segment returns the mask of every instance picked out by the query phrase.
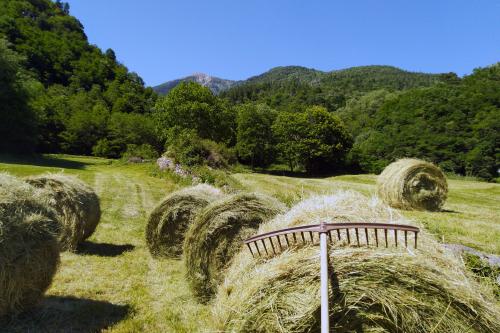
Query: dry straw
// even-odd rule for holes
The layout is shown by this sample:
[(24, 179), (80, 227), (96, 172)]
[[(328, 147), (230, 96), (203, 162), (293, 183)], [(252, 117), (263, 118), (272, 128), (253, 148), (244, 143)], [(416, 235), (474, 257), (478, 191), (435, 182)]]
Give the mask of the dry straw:
[(242, 240), (254, 234), (259, 226), (276, 215), (285, 211), (285, 206), (272, 197), (250, 193), (242, 193), (214, 202), (202, 210), (188, 229), (184, 243), (184, 256), (189, 284), (195, 295), (201, 301), (207, 301), (214, 295), (217, 286), (222, 280), (224, 270), (231, 261), (234, 254), (238, 252), (242, 245)]
[(37, 304), (50, 284), (59, 264), (59, 245), (57, 239), (59, 225), (55, 219), (55, 214), (45, 201), (44, 197), (40, 195), (40, 191), (20, 180), (3, 172), (0, 176), (0, 318), (24, 311)]
[[(467, 276), (463, 263), (423, 231), (419, 238), (419, 248), (414, 250), (336, 246), (330, 251), (330, 319), (333, 332), (403, 332), (407, 333), (426, 332), (500, 332), (500, 311), (489, 290), (481, 290), (480, 286)], [(320, 323), (319, 266), (319, 250), (317, 246), (296, 247), (272, 258), (254, 259), (245, 248), (235, 257), (219, 289), (213, 305), (214, 321), (213, 331), (244, 332), (318, 332)], [(339, 192), (333, 195), (313, 197), (300, 203), (285, 214), (262, 226), (259, 233), (297, 225), (318, 223), (322, 221), (335, 222), (379, 222), (411, 224), (383, 203), (354, 192)]]
[(75, 251), (80, 243), (92, 235), (96, 228), (99, 222), (101, 213), (99, 199), (96, 193), (87, 185), (76, 177), (60, 174), (44, 174), (44, 175), (25, 178), (26, 182), (38, 188), (42, 189), (45, 196), (51, 207), (56, 211), (58, 220), (61, 224), (61, 231), (59, 239), (63, 250)]
[(378, 178), (377, 184), (378, 194), (383, 201), (395, 208), (410, 210), (423, 210), (436, 211), (440, 210), (446, 200), (448, 189), (446, 178), (444, 174), (438, 167), (431, 163), (416, 159), (400, 159), (385, 168)]
[(155, 209), (151, 212), (146, 229), (146, 240), (150, 253), (155, 257), (177, 257), (182, 254), (182, 246), (187, 228), (198, 212), (210, 203), (223, 197), (222, 191), (207, 184), (201, 184), (196, 186), (183, 189), (175, 192), (165, 197)]

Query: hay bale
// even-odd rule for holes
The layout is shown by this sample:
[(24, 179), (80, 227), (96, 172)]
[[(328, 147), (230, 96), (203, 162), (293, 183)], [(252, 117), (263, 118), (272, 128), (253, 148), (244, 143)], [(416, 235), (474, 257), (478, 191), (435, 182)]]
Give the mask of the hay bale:
[(431, 163), (416, 159), (401, 159), (388, 165), (378, 177), (377, 184), (378, 194), (382, 200), (392, 207), (409, 210), (422, 210), (437, 211), (441, 209), (447, 197), (448, 188), (446, 178), (444, 174), (438, 167)]
[(99, 198), (95, 192), (87, 185), (76, 177), (62, 174), (45, 174), (40, 176), (34, 176), (25, 178), (26, 182), (35, 187), (42, 189), (45, 196), (51, 207), (56, 211), (58, 220), (62, 226), (59, 238), (62, 250), (66, 250), (75, 251), (80, 243), (92, 235), (96, 228), (99, 222), (101, 213)]
[(7, 174), (0, 174), (0, 318), (18, 313), (28, 309), (38, 303), (51, 283), (59, 263), (59, 245), (57, 239), (59, 225), (56, 221), (54, 212), (46, 203), (38, 190), (18, 179)]
[[(419, 249), (406, 251), (400, 248), (387, 248), (368, 249), (361, 247), (335, 247), (330, 249), (330, 312), (331, 330), (335, 332), (405, 332), (409, 333), (438, 332), (500, 332), (499, 309), (494, 303), (491, 293), (480, 288), (474, 280), (468, 278), (463, 263), (424, 232), (420, 232)], [(246, 248), (239, 252), (226, 272), (225, 280), (220, 286), (213, 304), (214, 324), (213, 331), (236, 332), (318, 332), (320, 327), (319, 258), (319, 246), (305, 246), (288, 250), (272, 258), (253, 259)], [(365, 222), (410, 223), (378, 200), (368, 198), (354, 192), (339, 192), (333, 195), (313, 197), (300, 203), (285, 214), (262, 226), (258, 233), (301, 224), (314, 224), (324, 220), (335, 222)]]
[(157, 257), (176, 257), (182, 254), (182, 246), (187, 228), (198, 212), (210, 203), (223, 197), (222, 191), (207, 184), (201, 184), (174, 192), (165, 197), (154, 210), (150, 214), (146, 228), (146, 242), (152, 256)]
[(187, 270), (187, 278), (193, 292), (200, 301), (207, 301), (215, 292), (217, 286), (222, 278), (224, 270), (231, 261), (232, 257), (243, 245), (242, 241), (255, 233), (260, 224), (269, 220), (277, 214), (285, 211), (285, 206), (273, 198), (259, 194), (247, 193), (240, 193), (213, 203), (200, 212), (188, 229), (184, 243), (184, 257)]

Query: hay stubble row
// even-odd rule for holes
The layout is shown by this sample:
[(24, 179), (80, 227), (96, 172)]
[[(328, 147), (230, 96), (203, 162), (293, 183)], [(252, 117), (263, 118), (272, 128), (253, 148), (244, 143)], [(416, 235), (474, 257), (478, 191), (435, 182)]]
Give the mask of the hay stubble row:
[[(75, 281), (70, 284), (80, 290), (80, 294), (91, 294), (89, 288), (96, 289), (96, 297), (120, 303), (131, 301), (134, 306), (134, 312), (120, 322), (109, 327), (110, 331), (128, 332), (137, 329), (156, 331), (186, 332), (205, 331), (279, 331), (303, 332), (315, 331), (317, 327), (317, 307), (308, 307), (315, 319), (311, 321), (302, 315), (303, 304), (309, 302), (318, 306), (317, 280), (305, 278), (311, 272), (318, 273), (317, 249), (306, 245), (286, 250), (272, 258), (257, 259), (254, 267), (259, 267), (261, 273), (265, 271), (269, 277), (275, 274), (285, 274), (276, 280), (258, 280), (263, 284), (249, 284), (245, 290), (229, 283), (234, 281), (234, 267), (240, 264), (239, 253), (235, 254), (229, 266), (224, 270), (223, 281), (218, 281), (216, 299), (206, 305), (195, 305), (186, 292), (187, 283), (181, 278), (184, 274), (183, 262), (176, 259), (143, 260), (148, 248), (142, 248), (141, 242), (144, 219), (141, 211), (138, 216), (130, 217), (122, 216), (123, 207), (127, 205), (127, 193), (118, 187), (110, 189), (107, 174), (95, 173), (102, 182), (106, 182), (99, 193), (104, 195), (105, 214), (109, 215), (109, 205), (117, 208), (116, 214), (106, 217), (106, 222), (95, 239), (126, 242), (129, 238), (137, 247), (129, 255), (99, 260), (104, 265), (107, 261), (111, 266), (105, 271), (117, 276), (115, 282), (110, 281), (101, 287), (98, 281), (105, 281), (104, 271), (98, 271), (96, 266), (89, 274), (82, 272), (89, 284), (84, 289)], [(364, 229), (359, 229), (361, 248), (357, 246), (355, 231), (349, 234), (353, 245), (342, 249), (348, 241), (347, 236), (342, 230), (341, 244), (331, 254), (333, 260), (340, 263), (334, 272), (339, 286), (332, 285), (332, 295), (335, 302), (339, 296), (345, 302), (332, 309), (335, 319), (336, 329), (347, 329), (356, 323), (350, 322), (353, 317), (337, 315), (348, 309), (355, 311), (362, 309), (357, 323), (361, 322), (366, 332), (377, 331), (363, 323), (367, 318), (362, 306), (356, 298), (357, 293), (345, 293), (343, 299), (339, 293), (351, 289), (345, 287), (351, 283), (343, 278), (347, 275), (358, 279), (359, 293), (363, 288), (368, 298), (377, 296), (373, 286), (383, 281), (398, 280), (402, 275), (410, 277), (415, 268), (411, 265), (413, 256), (410, 252), (385, 250), (372, 258), (366, 256), (363, 261), (356, 258), (365, 256)], [(398, 261), (402, 259), (408, 259), (408, 265), (395, 268), (389, 265), (385, 273), (375, 273), (373, 277), (364, 273), (365, 269), (371, 273), (371, 261), (376, 260)], [(436, 328), (436, 332), (446, 328), (448, 317), (455, 318), (454, 303), (448, 310), (440, 308), (441, 297), (435, 297), (438, 302), (437, 308), (447, 315)], [(418, 288), (421, 293), (427, 293), (425, 280), (418, 282), (420, 275), (415, 273), (412, 288)], [(65, 269), (58, 283), (67, 281), (70, 276), (77, 277), (76, 266), (69, 270)], [(165, 186), (156, 186), (157, 180), (155, 186), (154, 201), (146, 206), (153, 208), (153, 202), (158, 200), (165, 191)], [(389, 298), (379, 292), (378, 304), (390, 305), (391, 301), (397, 303), (397, 297)], [(487, 316), (481, 306), (473, 306), (480, 314), (477, 325), (485, 325)], [(229, 296), (240, 300), (237, 304), (220, 302), (222, 290)], [(71, 286), (55, 285), (54, 290), (58, 293), (75, 293)], [(151, 284), (157, 286), (150, 296), (141, 296), (140, 290), (147, 290)], [(384, 326), (383, 331), (401, 331), (403, 326)], [(348, 271), (353, 268), (349, 261), (354, 259), (361, 262), (354, 273)], [(309, 216), (304, 216), (301, 222), (316, 223), (321, 222)], [(290, 293), (287, 288), (281, 289), (285, 285), (294, 286), (301, 285), (300, 289)], [(348, 216), (333, 216), (340, 222), (354, 221)], [(399, 287), (392, 287), (394, 283), (390, 283), (389, 288), (396, 296), (401, 294)], [(279, 290), (282, 297), (276, 297), (276, 293), (266, 296), (267, 289)], [(253, 233), (270, 231), (266, 227), (270, 222), (262, 225)], [(409, 329), (419, 332), (423, 331), (429, 321), (423, 321), (421, 327)], [(70, 257), (74, 265), (78, 265), (79, 258), (72, 254), (64, 254)], [(480, 289), (467, 278), (462, 284), (469, 284), (470, 289)], [(91, 257), (86, 257), (85, 261), (93, 267), (98, 263)], [(398, 318), (396, 313), (390, 312), (383, 315), (391, 317), (387, 320)], [(290, 326), (289, 317), (294, 317), (298, 327)], [(398, 233), (398, 244), (404, 244), (404, 235)], [(242, 247), (248, 260), (253, 260), (247, 248)], [(255, 304), (252, 295), (260, 295), (260, 300)], [(399, 269), (408, 268), (408, 274), (401, 274)], [(270, 325), (268, 330), (253, 325)], [(328, 188), (328, 181), (320, 181), (324, 188)], [(488, 332), (495, 328), (484, 326), (483, 331)], [(224, 312), (230, 307), (232, 313), (228, 316)], [(138, 184), (144, 180), (137, 179), (133, 182)], [(463, 321), (459, 313), (457, 323)], [(310, 260), (301, 254), (310, 254)], [(126, 176), (123, 181), (134, 180)], [(422, 243), (419, 235), (419, 252)], [(429, 299), (421, 299), (424, 305)], [(91, 279), (95, 272), (97, 280)], [(471, 332), (478, 330), (469, 326)], [(248, 307), (240, 302), (249, 302)], [(238, 318), (237, 313), (246, 314)], [(292, 269), (287, 271), (288, 263)], [(148, 270), (159, 271), (154, 274)], [(143, 282), (134, 282), (137, 278)], [(134, 267), (134, 272), (127, 270)], [(282, 238), (282, 246), (286, 241)], [(390, 219), (390, 215), (383, 218)]]

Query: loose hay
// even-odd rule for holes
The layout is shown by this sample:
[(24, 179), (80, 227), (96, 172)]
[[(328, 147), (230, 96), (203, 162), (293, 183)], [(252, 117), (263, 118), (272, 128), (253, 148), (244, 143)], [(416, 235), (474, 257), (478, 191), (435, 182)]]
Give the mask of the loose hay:
[(99, 199), (96, 193), (87, 185), (76, 177), (60, 174), (45, 174), (45, 175), (29, 177), (25, 179), (26, 182), (38, 188), (42, 189), (51, 207), (56, 211), (58, 219), (62, 226), (59, 239), (63, 250), (75, 251), (80, 243), (92, 235), (96, 228), (99, 222), (101, 213)]
[(6, 174), (0, 174), (0, 318), (24, 311), (37, 304), (50, 284), (59, 264), (59, 246), (57, 238), (59, 224), (55, 220), (54, 213), (44, 200), (38, 190), (20, 180)]
[(146, 242), (152, 256), (157, 257), (176, 257), (182, 254), (183, 239), (188, 226), (192, 221), (198, 212), (210, 203), (223, 197), (223, 195), (221, 191), (209, 185), (201, 184), (196, 186), (187, 188), (173, 193), (164, 198), (160, 204), (151, 212), (146, 229)]
[[(403, 332), (407, 333), (442, 332), (500, 332), (500, 310), (495, 304), (489, 291), (481, 289), (465, 272), (464, 263), (422, 231), (419, 236), (419, 249), (412, 250), (376, 248), (372, 249), (336, 246), (330, 249), (330, 312), (331, 330), (335, 332)], [(215, 323), (212, 331), (244, 332), (318, 332), (320, 324), (320, 312), (319, 249), (316, 245), (287, 250), (279, 256), (267, 259), (254, 259), (246, 248), (240, 251), (227, 271), (224, 283), (219, 287), (213, 307)], [(370, 199), (354, 192), (339, 192), (334, 195), (313, 197), (300, 203), (284, 215), (279, 216), (259, 228), (259, 233), (297, 225), (318, 223), (322, 220), (333, 222), (380, 222), (412, 224), (376, 199)]]
[(241, 193), (213, 203), (200, 212), (188, 229), (184, 243), (184, 256), (189, 284), (195, 295), (201, 301), (207, 301), (215, 292), (217, 286), (222, 280), (224, 270), (230, 262), (233, 256), (242, 246), (242, 241), (255, 233), (260, 224), (269, 220), (276, 215), (285, 211), (285, 206), (273, 198), (263, 195), (248, 193)]
[(383, 201), (395, 208), (410, 210), (424, 210), (435, 211), (440, 210), (446, 200), (448, 189), (446, 178), (442, 171), (436, 165), (421, 160), (413, 159), (400, 159), (385, 168), (378, 178), (377, 184), (378, 194)]

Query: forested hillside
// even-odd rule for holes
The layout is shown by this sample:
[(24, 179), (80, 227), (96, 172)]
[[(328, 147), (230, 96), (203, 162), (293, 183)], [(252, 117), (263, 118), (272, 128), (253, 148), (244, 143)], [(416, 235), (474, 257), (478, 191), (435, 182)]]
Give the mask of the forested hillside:
[(229, 98), (233, 103), (256, 102), (263, 102), (279, 110), (294, 111), (301, 109), (308, 105), (321, 105), (332, 111), (345, 105), (346, 101), (351, 98), (376, 89), (401, 90), (416, 87), (423, 87), (432, 85), (440, 80), (441, 75), (408, 72), (394, 67), (386, 66), (371, 66), (355, 67), (343, 70), (328, 72), (323, 72), (298, 66), (276, 67), (261, 75), (248, 79), (243, 83), (223, 92), (222, 96)]
[[(69, 14), (69, 4), (45, 0), (0, 0), (0, 56), (2, 60), (1, 116), (9, 121), (2, 122), (2, 150), (20, 151), (63, 152), (82, 154), (104, 154), (110, 156), (119, 156), (130, 143), (155, 143), (148, 130), (149, 120), (144, 115), (148, 113), (155, 100), (155, 95), (151, 88), (145, 88), (142, 80), (137, 74), (129, 72), (126, 67), (118, 62), (112, 49), (105, 52), (88, 43), (82, 24)], [(144, 129), (136, 130), (137, 123)], [(18, 96), (15, 102), (10, 96)]]
[(486, 68), (478, 69), (472, 74), (461, 79), (451, 77), (446, 81), (427, 88), (417, 88), (397, 93), (379, 90), (350, 101), (347, 106), (339, 110), (339, 114), (355, 137), (351, 158), (362, 166), (363, 171), (378, 172), (394, 159), (405, 156), (411, 156), (423, 158), (439, 163), (444, 170), (455, 173), (477, 176), (487, 179), (497, 176), (497, 171), (500, 166), (500, 63)]

